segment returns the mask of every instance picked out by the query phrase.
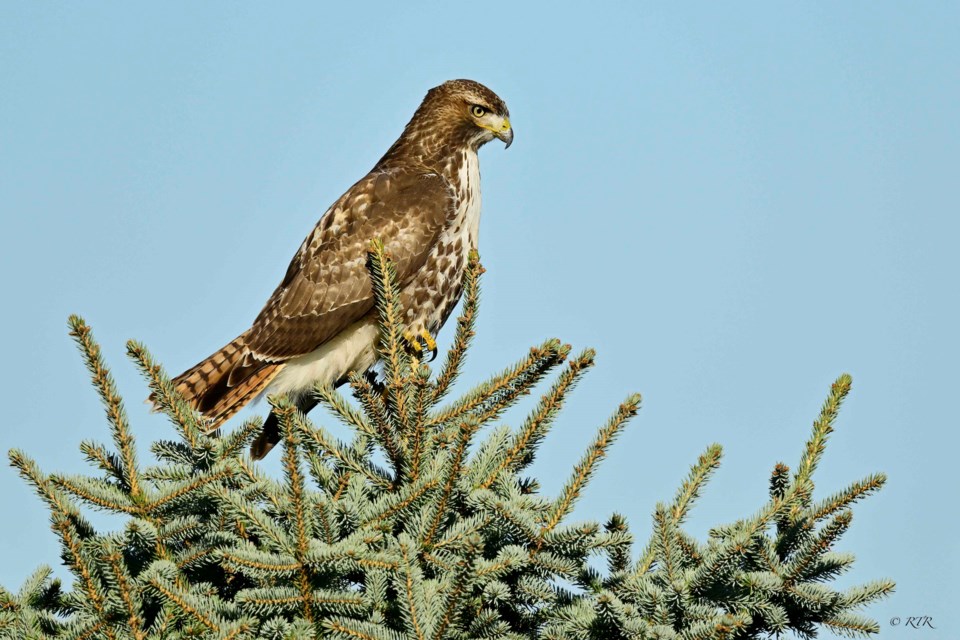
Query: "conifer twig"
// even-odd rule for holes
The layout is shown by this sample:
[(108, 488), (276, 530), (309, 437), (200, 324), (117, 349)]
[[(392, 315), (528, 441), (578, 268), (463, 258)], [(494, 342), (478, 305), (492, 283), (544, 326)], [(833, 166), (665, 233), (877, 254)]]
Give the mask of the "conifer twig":
[[(723, 448), (718, 444), (712, 444), (707, 449), (698, 459), (679, 488), (669, 511), (674, 526), (681, 524), (704, 486), (712, 474), (719, 466)], [(647, 573), (656, 558), (652, 540), (636, 564), (636, 572), (640, 574)]]
[(430, 396), (430, 405), (435, 404), (446, 394), (459, 375), (462, 364), (473, 337), (480, 297), (480, 277), (485, 271), (479, 260), (479, 253), (471, 250), (463, 277), (462, 309), (457, 321), (452, 347), (448, 352), (444, 363), (434, 383)]
[(405, 462), (406, 452), (401, 440), (403, 434), (397, 429), (395, 420), (391, 419), (388, 407), (380, 394), (375, 391), (372, 384), (361, 375), (354, 373), (350, 377), (350, 383), (359, 402), (366, 412), (373, 417), (373, 426), (375, 430), (375, 438), (378, 444), (382, 447), (394, 469), (396, 475), (400, 474)]
[(813, 433), (807, 443), (802, 457), (793, 480), (793, 484), (805, 485), (809, 482), (824, 452), (826, 440), (833, 431), (833, 423), (838, 414), (841, 404), (851, 389), (852, 379), (848, 374), (842, 374), (831, 386), (830, 392), (822, 407), (819, 415), (813, 426)]
[(456, 443), (444, 472), (443, 486), (435, 504), (435, 514), (427, 528), (423, 541), (425, 548), (430, 548), (441, 522), (446, 515), (447, 507), (456, 482), (460, 479), (465, 458), (467, 454), (469, 445), (479, 426), (476, 421), (467, 419), (460, 424)]
[(309, 541), (313, 537), (307, 519), (308, 508), (305, 503), (305, 483), (300, 465), (299, 450), (299, 431), (295, 423), (295, 416), (299, 413), (298, 409), (288, 402), (280, 402), (273, 407), (277, 414), (284, 444), (283, 463), (287, 495), (294, 518), (295, 557), (300, 564), (297, 576), (297, 585), (300, 591), (303, 615), (308, 622), (313, 622), (314, 618), (312, 585), (310, 569), (302, 562), (309, 548)]
[(810, 508), (810, 517), (815, 521), (819, 521), (847, 507), (880, 489), (886, 482), (887, 478), (885, 474), (872, 474), (863, 480), (856, 482), (843, 491), (828, 497)]
[(387, 473), (370, 462), (358, 457), (351, 448), (338, 441), (323, 428), (310, 423), (298, 415), (295, 415), (294, 420), (304, 437), (302, 444), (309, 451), (321, 457), (328, 456), (334, 458), (346, 468), (362, 475), (376, 485), (389, 489), (393, 487), (393, 480)]
[(416, 480), (419, 476), (424, 454), (427, 447), (428, 432), (427, 419), (430, 389), (429, 377), (430, 373), (428, 366), (422, 363), (414, 373), (411, 381), (415, 388), (413, 396), (413, 411), (410, 431), (406, 438), (404, 443), (407, 454), (403, 471), (408, 474), (412, 480)]
[(460, 400), (434, 414), (429, 421), (433, 425), (444, 425), (459, 419), (468, 414), (475, 416), (478, 421), (483, 422), (494, 419), (504, 408), (516, 398), (526, 392), (550, 370), (565, 359), (570, 349), (569, 345), (564, 345), (558, 340), (551, 338), (538, 347), (531, 348), (526, 357), (511, 367), (476, 388)]
[(405, 382), (410, 366), (410, 358), (404, 347), (402, 312), (400, 305), (400, 294), (395, 267), (388, 258), (382, 240), (372, 241), (368, 256), (368, 265), (380, 321), (380, 355), (383, 363), (387, 404), (392, 408), (391, 416), (395, 416), (393, 427), (401, 436), (408, 430), (408, 401)]
[(534, 412), (526, 419), (520, 431), (513, 439), (509, 448), (496, 468), (479, 486), (483, 488), (489, 488), (503, 470), (510, 469), (520, 469), (533, 459), (539, 445), (545, 437), (556, 415), (560, 411), (567, 393), (572, 390), (577, 381), (594, 362), (595, 353), (592, 349), (588, 349), (569, 361), (566, 368), (548, 393), (544, 395)]
[(473, 577), (474, 561), (482, 550), (482, 545), (478, 537), (473, 536), (466, 541), (464, 552), (459, 558), (450, 579), (442, 614), (434, 634), (434, 640), (443, 640), (447, 629), (455, 625), (458, 621), (464, 595), (468, 588)]
[(127, 351), (147, 380), (151, 393), (151, 397), (158, 407), (170, 418), (178, 432), (191, 449), (198, 450), (204, 437), (199, 417), (176, 389), (160, 365), (156, 363), (146, 347), (138, 342), (132, 340), (127, 342)]
[(370, 424), (363, 413), (356, 411), (347, 401), (345, 397), (330, 386), (317, 384), (314, 389), (314, 393), (324, 406), (333, 412), (345, 423), (370, 436), (375, 438), (378, 432)]
[(539, 536), (540, 540), (557, 526), (563, 517), (569, 514), (582, 489), (594, 472), (599, 461), (606, 456), (607, 451), (628, 420), (637, 413), (641, 400), (639, 393), (628, 397), (619, 407), (617, 411), (600, 430), (598, 435), (574, 470), (574, 474), (564, 487), (540, 530)]
[(69, 316), (70, 334), (75, 340), (83, 355), (85, 363), (104, 405), (112, 434), (122, 462), (122, 480), (134, 498), (141, 494), (140, 480), (134, 439), (130, 429), (127, 415), (113, 378), (103, 360), (100, 347), (93, 338), (91, 330), (82, 318), (76, 315)]

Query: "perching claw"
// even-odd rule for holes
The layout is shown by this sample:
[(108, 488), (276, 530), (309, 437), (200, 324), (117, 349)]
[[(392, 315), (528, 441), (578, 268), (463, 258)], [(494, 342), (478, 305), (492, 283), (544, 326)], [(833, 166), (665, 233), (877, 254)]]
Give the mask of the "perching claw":
[[(421, 329), (419, 333), (414, 333), (408, 330), (404, 332), (403, 337), (406, 343), (408, 353), (413, 357), (424, 362), (432, 362), (438, 356), (438, 346), (433, 336), (425, 329)], [(431, 357), (424, 359), (424, 353), (429, 353)]]

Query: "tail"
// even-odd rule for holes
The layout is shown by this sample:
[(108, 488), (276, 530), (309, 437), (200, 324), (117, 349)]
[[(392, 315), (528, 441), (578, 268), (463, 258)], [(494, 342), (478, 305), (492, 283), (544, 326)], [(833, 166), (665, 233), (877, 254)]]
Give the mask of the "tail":
[[(217, 428), (260, 394), (283, 368), (283, 363), (270, 363), (257, 358), (245, 347), (245, 333), (241, 335), (218, 351), (172, 380), (177, 389), (192, 406), (206, 418), (206, 427), (211, 431)], [(155, 402), (155, 398), (151, 396), (150, 400)]]

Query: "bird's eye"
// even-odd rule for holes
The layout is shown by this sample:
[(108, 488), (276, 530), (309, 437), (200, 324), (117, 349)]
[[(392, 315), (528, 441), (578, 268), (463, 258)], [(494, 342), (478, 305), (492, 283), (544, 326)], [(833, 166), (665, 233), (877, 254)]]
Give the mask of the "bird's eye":
[(486, 114), (486, 109), (483, 107), (478, 105), (474, 105), (471, 110), (472, 114), (477, 118), (481, 117)]

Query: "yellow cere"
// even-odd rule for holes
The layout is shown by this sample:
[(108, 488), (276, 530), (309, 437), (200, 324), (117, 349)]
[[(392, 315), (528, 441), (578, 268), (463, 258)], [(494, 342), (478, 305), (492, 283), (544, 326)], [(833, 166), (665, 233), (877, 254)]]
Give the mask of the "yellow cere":
[(478, 125), (495, 133), (509, 130), (511, 126), (508, 118), (503, 118), (500, 123), (499, 128), (495, 122), (490, 124), (478, 123)]

